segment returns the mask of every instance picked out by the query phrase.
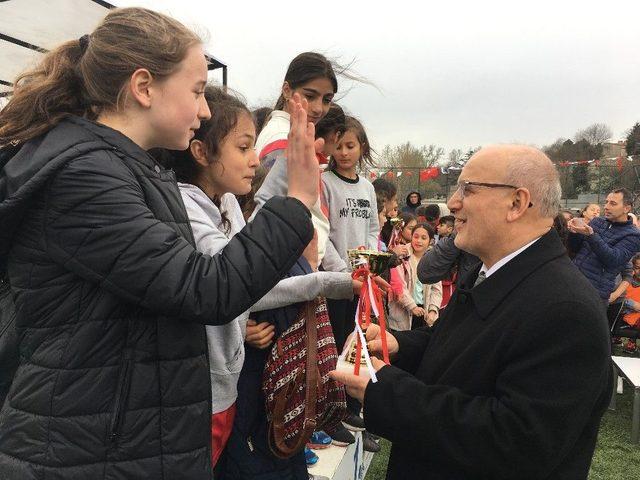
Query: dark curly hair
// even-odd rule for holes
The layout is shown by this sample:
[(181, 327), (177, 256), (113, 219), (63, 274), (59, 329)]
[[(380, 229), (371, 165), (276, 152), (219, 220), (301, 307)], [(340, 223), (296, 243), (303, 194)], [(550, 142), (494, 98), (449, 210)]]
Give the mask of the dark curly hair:
[[(220, 149), (224, 140), (236, 126), (241, 114), (245, 113), (251, 118), (251, 113), (243, 101), (239, 98), (228, 93), (216, 86), (208, 85), (205, 90), (205, 97), (212, 115), (210, 119), (202, 121), (200, 127), (195, 133), (194, 139), (200, 140), (203, 144), (207, 158), (210, 164), (219, 161)], [(174, 170), (178, 181), (198, 186), (199, 166), (193, 157), (190, 149), (182, 151), (174, 151), (155, 149), (151, 153), (164, 167)], [(225, 212), (221, 211), (222, 223), (227, 234), (231, 226)], [(211, 199), (218, 208), (220, 208), (220, 199), (217, 195)]]

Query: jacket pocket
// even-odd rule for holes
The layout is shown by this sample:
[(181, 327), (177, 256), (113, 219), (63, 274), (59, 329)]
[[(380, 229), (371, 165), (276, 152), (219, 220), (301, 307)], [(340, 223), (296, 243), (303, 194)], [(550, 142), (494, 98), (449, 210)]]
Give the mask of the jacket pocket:
[(132, 351), (128, 348), (123, 351), (123, 363), (120, 372), (114, 404), (113, 413), (110, 426), (110, 433), (109, 437), (112, 442), (116, 442), (120, 434), (124, 418), (130, 385), (132, 370)]

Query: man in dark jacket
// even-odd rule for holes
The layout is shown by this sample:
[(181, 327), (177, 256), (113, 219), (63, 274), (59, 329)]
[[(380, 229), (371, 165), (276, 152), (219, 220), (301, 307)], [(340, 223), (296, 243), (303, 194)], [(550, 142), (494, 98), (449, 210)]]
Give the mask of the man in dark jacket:
[(197, 252), (173, 172), (161, 169), (147, 153), (118, 131), (72, 115), (41, 137), (31, 140), (7, 163), (0, 176), (0, 253), (8, 262), (8, 272), (15, 298), (21, 362), (0, 413), (0, 479), (14, 480), (161, 479), (211, 479), (211, 390), (205, 326), (227, 324), (263, 296), (292, 266), (314, 234), (308, 209), (296, 199), (276, 197), (267, 202), (252, 223), (230, 241), (223, 254), (212, 257)]
[[(433, 332), (426, 329), (388, 334), (389, 351), (393, 353), (393, 367), (374, 359), (378, 382), (340, 372), (332, 373), (333, 377), (346, 383), (349, 393), (363, 399), (366, 428), (393, 441), (387, 479), (586, 479), (595, 446), (600, 419), (607, 405), (612, 381), (607, 323), (594, 290), (570, 261), (552, 225), (561, 195), (557, 172), (547, 157), (537, 149), (524, 146), (485, 147), (473, 156), (461, 173), (458, 189), (448, 202), (457, 222), (457, 246), (480, 257), (483, 265), (465, 278)], [(367, 328), (368, 349), (376, 354), (382, 349), (378, 327)]]
[(402, 207), (401, 211), (407, 213), (416, 214), (416, 208), (421, 205), (421, 197), (420, 193), (416, 191), (412, 191), (407, 195), (406, 200), (406, 205)]
[(568, 223), (569, 233), (569, 249), (576, 253), (574, 263), (596, 289), (603, 304), (608, 306), (610, 294), (615, 290), (615, 280), (634, 254), (640, 251), (640, 230), (635, 226), (629, 214), (631, 210), (632, 201), (630, 192), (625, 188), (614, 189), (607, 197), (604, 208), (604, 217), (596, 217), (587, 224), (581, 219), (571, 219)]

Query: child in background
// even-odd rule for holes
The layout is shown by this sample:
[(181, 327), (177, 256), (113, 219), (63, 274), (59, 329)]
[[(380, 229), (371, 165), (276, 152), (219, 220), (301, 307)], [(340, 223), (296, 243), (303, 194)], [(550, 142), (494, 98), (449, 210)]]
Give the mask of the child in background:
[[(387, 220), (396, 217), (398, 213), (397, 188), (395, 184), (383, 178), (378, 178), (372, 183), (376, 192), (377, 197), (383, 199), (384, 209)], [(384, 250), (381, 248), (377, 248), (382, 251), (386, 251), (392, 233), (393, 227), (388, 220), (382, 228), (381, 226), (380, 237), (381, 242), (380, 247), (384, 246)]]
[(454, 229), (455, 219), (452, 215), (448, 215), (440, 218), (437, 227), (437, 231), (436, 242), (451, 235)]
[(347, 250), (363, 246), (368, 249), (376, 249), (379, 230), (376, 195), (373, 185), (363, 176), (358, 175), (356, 171), (366, 165), (373, 165), (372, 151), (364, 128), (355, 117), (346, 117), (345, 130), (335, 148), (327, 171), (322, 174), (322, 190), (329, 209), (330, 227), (329, 239), (342, 259), (348, 264)]
[[(362, 168), (364, 164), (373, 165), (372, 151), (364, 127), (355, 117), (346, 117), (344, 134), (340, 138), (329, 163), (329, 170), (322, 174), (322, 191), (328, 207), (330, 223), (329, 241), (345, 264), (349, 265), (348, 250), (363, 246), (367, 249), (377, 250), (379, 230), (376, 195), (373, 185), (363, 176), (357, 175), (357, 170)], [(358, 302), (357, 298), (352, 301), (334, 300), (327, 302), (331, 322), (338, 350), (341, 351), (348, 336), (353, 331), (356, 307)], [(347, 403), (351, 413), (345, 420), (346, 427), (359, 431), (364, 430), (364, 423), (358, 415), (361, 406), (358, 401), (348, 397)], [(333, 437), (336, 433), (329, 432)]]
[[(307, 110), (308, 120), (316, 126), (328, 112), (334, 96), (338, 89), (337, 79), (331, 62), (321, 54), (313, 52), (305, 52), (297, 56), (291, 61), (284, 78), (280, 96), (273, 111), (268, 117), (256, 141), (256, 150), (261, 164), (268, 172), (262, 185), (257, 191), (254, 198), (256, 207), (254, 214), (272, 197), (278, 195), (285, 195), (288, 190), (288, 178), (286, 158), (287, 138), (290, 127), (290, 114), (286, 102), (297, 92), (303, 99), (303, 108)], [(311, 209), (313, 224), (318, 236), (319, 262), (324, 258), (329, 232), (329, 222), (319, 200)], [(334, 252), (330, 253), (330, 263), (340, 263)], [(316, 151), (321, 150), (322, 140), (317, 140)], [(339, 271), (339, 268), (331, 268), (332, 271)], [(342, 266), (341, 270), (346, 270), (346, 266)]]
[(430, 285), (421, 283), (417, 277), (417, 265), (429, 246), (434, 234), (432, 227), (428, 224), (417, 224), (412, 231), (412, 239), (409, 248), (410, 255), (406, 265), (401, 265), (395, 268), (401, 275), (404, 284), (403, 293), (398, 299), (389, 303), (389, 327), (395, 330), (409, 330), (427, 325), (432, 326), (437, 320), (442, 299), (442, 286), (440, 282)]

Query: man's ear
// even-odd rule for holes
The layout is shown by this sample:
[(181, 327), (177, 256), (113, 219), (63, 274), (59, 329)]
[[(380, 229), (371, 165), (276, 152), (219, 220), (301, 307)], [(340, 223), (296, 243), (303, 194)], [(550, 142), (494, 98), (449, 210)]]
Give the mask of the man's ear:
[(511, 222), (515, 221), (522, 217), (530, 207), (531, 203), (530, 202), (531, 196), (529, 191), (525, 188), (517, 188), (512, 199), (512, 205), (508, 212), (507, 216), (507, 220)]
[(129, 91), (130, 95), (138, 104), (144, 108), (150, 108), (152, 103), (151, 98), (151, 87), (154, 79), (151, 73), (146, 68), (140, 68), (135, 71), (130, 78), (129, 83)]
[(190, 142), (190, 150), (191, 154), (198, 164), (205, 167), (209, 165), (206, 153), (206, 149), (202, 141), (195, 139)]

